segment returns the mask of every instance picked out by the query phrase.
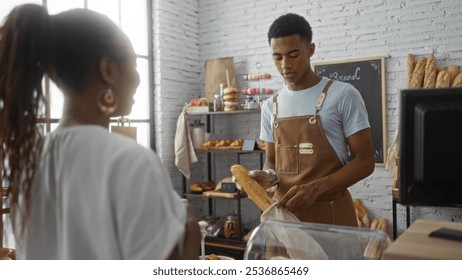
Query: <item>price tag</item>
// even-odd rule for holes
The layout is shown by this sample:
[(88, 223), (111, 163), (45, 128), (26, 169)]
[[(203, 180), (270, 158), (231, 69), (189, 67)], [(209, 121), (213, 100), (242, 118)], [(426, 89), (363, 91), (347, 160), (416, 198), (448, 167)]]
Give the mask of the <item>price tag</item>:
[(244, 140), (243, 147), (242, 146), (242, 151), (252, 151), (256, 149), (257, 147), (257, 145), (256, 140)]
[(233, 193), (236, 192), (236, 183), (232, 182), (222, 182), (221, 188), (221, 192), (229, 193)]

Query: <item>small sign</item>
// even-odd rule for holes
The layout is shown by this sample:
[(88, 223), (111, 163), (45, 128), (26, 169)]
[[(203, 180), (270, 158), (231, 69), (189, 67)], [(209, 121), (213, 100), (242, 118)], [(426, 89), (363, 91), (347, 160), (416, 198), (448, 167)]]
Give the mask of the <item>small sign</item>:
[(256, 140), (244, 140), (243, 146), (242, 147), (242, 151), (252, 151), (256, 149), (257, 147), (257, 145)]
[(236, 192), (236, 183), (232, 182), (222, 182), (221, 188), (221, 192), (229, 193), (233, 193)]

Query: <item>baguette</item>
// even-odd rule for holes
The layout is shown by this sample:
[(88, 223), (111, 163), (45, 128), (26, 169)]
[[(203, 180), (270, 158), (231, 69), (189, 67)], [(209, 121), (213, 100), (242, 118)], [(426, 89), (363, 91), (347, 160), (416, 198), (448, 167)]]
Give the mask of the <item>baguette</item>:
[(412, 88), (418, 88), (422, 87), (425, 72), (425, 68), (427, 59), (426, 57), (420, 57), (418, 61), (413, 72), (413, 73), (410, 85), (409, 87)]
[[(379, 239), (373, 238), (371, 238), (368, 243), (366, 247), (363, 255), (367, 258), (370, 259), (379, 259), (381, 256), (383, 248), (384, 249)], [(371, 229), (376, 230), (382, 232), (386, 235), (388, 236), (388, 229), (387, 222), (386, 218), (382, 217), (376, 217), (372, 220), (371, 225)]]
[(375, 217), (372, 222), (371, 225), (371, 229), (372, 229), (383, 232), (383, 233), (388, 234), (388, 226), (386, 218), (382, 217)]
[(426, 63), (424, 80), (423, 85), (424, 88), (431, 88), (435, 87), (436, 79), (436, 61), (435, 57), (432, 53), (428, 58)]
[(452, 84), (453, 87), (462, 87), (462, 73), (459, 73), (455, 78)]
[(355, 211), (358, 224), (359, 227), (362, 228), (369, 228), (370, 224), (369, 223), (369, 219), (367, 214), (367, 210), (363, 205), (359, 199), (355, 199), (354, 202)]
[(455, 78), (459, 73), (460, 69), (460, 66), (456, 65), (449, 65), (446, 70), (450, 75), (450, 80), (449, 85), (452, 85)]
[(230, 168), (233, 175), (238, 184), (242, 187), (249, 197), (256, 205), (261, 211), (264, 211), (275, 202), (268, 194), (262, 186), (257, 183), (254, 179), (249, 176), (248, 171), (243, 165), (235, 164)]
[(414, 55), (410, 53), (407, 56), (407, 85), (409, 89), (412, 78), (415, 66), (415, 64)]
[(436, 88), (442, 88), (449, 87), (450, 83), (450, 75), (447, 71), (443, 70), (438, 73), (436, 80)]

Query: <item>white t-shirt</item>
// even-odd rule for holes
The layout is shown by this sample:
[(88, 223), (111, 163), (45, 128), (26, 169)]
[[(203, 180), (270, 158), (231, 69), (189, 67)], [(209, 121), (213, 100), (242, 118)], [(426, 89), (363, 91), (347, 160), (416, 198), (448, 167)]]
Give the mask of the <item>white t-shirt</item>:
[[(343, 164), (346, 164), (348, 157), (348, 150), (346, 139), (350, 136), (359, 131), (370, 127), (366, 108), (363, 100), (358, 90), (348, 83), (334, 81), (329, 89), (319, 114), (323, 129), (330, 144)], [(279, 92), (277, 101), (278, 105), (278, 118), (282, 118), (298, 116), (311, 115), (315, 114), (315, 105), (321, 93), (328, 81), (324, 76), (321, 81), (316, 85), (310, 88), (298, 91), (292, 91), (285, 87)], [(261, 126), (260, 139), (274, 144), (273, 131), (273, 98), (269, 97), (262, 105), (261, 118)]]
[(166, 259), (185, 234), (186, 210), (179, 196), (173, 189), (171, 182), (158, 156), (125, 136), (109, 133), (107, 129), (97, 126), (88, 125), (57, 129), (45, 141), (41, 160), (36, 175), (37, 183), (33, 186), (31, 212), (25, 236), (17, 236), (18, 257), (25, 259)]

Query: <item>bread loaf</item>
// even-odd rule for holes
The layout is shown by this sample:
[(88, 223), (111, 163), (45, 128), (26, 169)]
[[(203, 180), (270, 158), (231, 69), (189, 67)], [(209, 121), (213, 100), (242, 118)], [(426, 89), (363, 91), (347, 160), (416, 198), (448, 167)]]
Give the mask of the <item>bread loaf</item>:
[(435, 57), (432, 53), (428, 58), (426, 63), (424, 80), (423, 85), (424, 88), (431, 88), (435, 87), (437, 73), (436, 75), (436, 61)]
[(382, 217), (375, 217), (371, 223), (371, 229), (372, 229), (383, 232), (383, 233), (388, 234), (388, 226), (386, 218)]
[(425, 57), (421, 57), (418, 61), (413, 72), (413, 73), (410, 85), (409, 87), (412, 88), (418, 88), (422, 87), (425, 73), (425, 69), (427, 58)]
[(462, 87), (462, 73), (459, 73), (455, 78), (452, 84), (453, 87)]
[(455, 78), (459, 73), (460, 71), (460, 66), (456, 65), (449, 65), (446, 71), (450, 74), (450, 80), (449, 85), (452, 85)]
[[(381, 256), (383, 248), (384, 249), (379, 239), (371, 238), (368, 243), (366, 247), (363, 255), (367, 258), (370, 259), (379, 259)], [(388, 236), (388, 227), (386, 218), (382, 217), (376, 217), (372, 220), (371, 225), (371, 229), (379, 231), (383, 233)]]
[(443, 70), (438, 73), (436, 81), (436, 88), (440, 88), (449, 87), (450, 83), (450, 75), (447, 71)]
[(268, 194), (263, 187), (259, 185), (256, 181), (249, 176), (248, 171), (243, 165), (236, 164), (230, 167), (231, 171), (237, 182), (244, 190), (248, 196), (256, 205), (261, 211), (264, 211), (275, 202)]
[(200, 183), (191, 183), (190, 187), (189, 188), (190, 192), (193, 193), (199, 193), (203, 192), (203, 190)]
[(412, 78), (415, 66), (415, 64), (414, 55), (410, 53), (407, 56), (407, 87), (410, 88), (410, 85)]
[(355, 199), (354, 202), (355, 211), (357, 219), (358, 225), (358, 227), (363, 228), (369, 228), (369, 226), (370, 226), (368, 217), (367, 210), (363, 205), (359, 199)]

